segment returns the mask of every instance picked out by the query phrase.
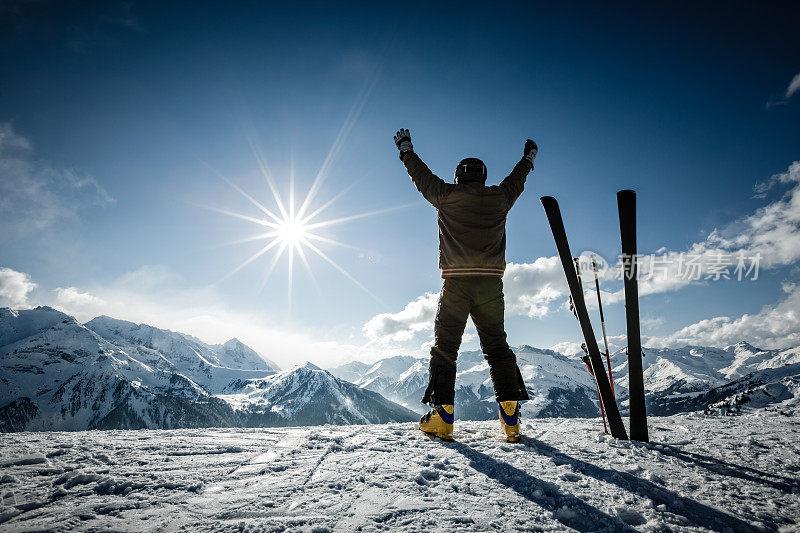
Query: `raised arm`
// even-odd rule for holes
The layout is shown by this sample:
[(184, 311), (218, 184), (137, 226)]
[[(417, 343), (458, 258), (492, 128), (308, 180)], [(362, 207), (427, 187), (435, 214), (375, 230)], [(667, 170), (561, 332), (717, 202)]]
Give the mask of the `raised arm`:
[(441, 199), (454, 185), (445, 182), (433, 173), (414, 151), (411, 142), (409, 129), (401, 129), (396, 134), (394, 138), (396, 144), (400, 152), (400, 159), (404, 164), (411, 179), (424, 198), (437, 208)]
[(533, 168), (533, 162), (538, 152), (538, 148), (536, 144), (533, 140), (529, 139), (525, 142), (523, 158), (515, 166), (509, 175), (501, 182), (500, 186), (506, 194), (509, 201), (509, 207), (513, 206), (518, 197), (522, 194), (527, 175)]

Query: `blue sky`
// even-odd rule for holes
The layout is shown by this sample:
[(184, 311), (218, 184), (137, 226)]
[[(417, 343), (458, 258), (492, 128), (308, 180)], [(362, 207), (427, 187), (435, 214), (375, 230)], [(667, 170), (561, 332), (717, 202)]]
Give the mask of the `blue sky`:
[[(798, 279), (793, 195), (797, 184), (789, 166), (800, 157), (800, 96), (790, 89), (800, 67), (796, 30), (800, 14), (790, 3), (746, 4), (726, 8), (576, 4), (569, 9), (548, 4), (336, 5), (296, 4), (282, 8), (252, 3), (194, 4), (190, 13), (181, 4), (10, 2), (1, 7), (0, 108), (2, 175), (0, 266), (6, 268), (6, 305), (53, 304), (83, 319), (102, 313), (185, 331), (215, 341), (236, 335), (279, 362), (311, 358), (322, 363), (394, 352), (423, 353), (430, 338), (431, 293), (439, 291), (435, 211), (422, 201), (399, 162), (391, 136), (398, 127), (410, 127), (416, 151), (443, 178), (450, 179), (457, 160), (474, 155), (486, 161), (491, 181), (501, 179), (521, 156), (525, 137), (536, 139), (541, 152), (524, 194), (509, 217), (507, 260), (521, 266), (509, 297), (518, 303), (507, 319), (511, 343), (546, 347), (579, 340), (579, 330), (566, 310), (553, 268), (533, 269), (536, 259), (553, 257), (555, 250), (538, 197), (547, 193), (560, 199), (574, 253), (591, 249), (612, 261), (620, 251), (614, 192), (625, 187), (639, 191), (639, 250), (684, 252), (718, 228), (726, 238), (745, 233), (748, 245), (725, 243), (724, 250), (752, 249), (768, 240), (770, 258), (757, 281), (666, 284), (641, 297), (646, 334), (656, 343), (692, 342), (723, 344), (734, 339), (778, 346), (797, 340), (792, 320), (771, 333), (742, 326), (736, 318), (788, 308)], [(285, 257), (262, 288), (269, 253), (225, 280), (219, 280), (263, 246), (262, 241), (220, 246), (259, 232), (254, 225), (201, 207), (214, 207), (257, 217), (260, 211), (216, 175), (212, 168), (272, 209), (276, 207), (253, 153), (253, 144), (263, 153), (279, 192), (287, 199), (292, 168), (298, 197), (305, 195), (329, 155), (330, 166), (311, 205), (317, 208), (348, 186), (357, 184), (321, 214), (321, 221), (406, 205), (398, 210), (325, 228), (319, 233), (358, 249), (319, 243), (320, 249), (368, 290), (372, 296), (318, 256), (308, 258), (316, 283), (295, 260), (290, 309)], [(618, 284), (608, 281), (610, 334), (624, 333), (624, 308), (614, 303)], [(765, 235), (759, 218), (776, 211), (783, 210), (778, 229)], [(754, 186), (782, 173), (764, 197), (754, 197)], [(710, 327), (684, 328), (723, 316)]]

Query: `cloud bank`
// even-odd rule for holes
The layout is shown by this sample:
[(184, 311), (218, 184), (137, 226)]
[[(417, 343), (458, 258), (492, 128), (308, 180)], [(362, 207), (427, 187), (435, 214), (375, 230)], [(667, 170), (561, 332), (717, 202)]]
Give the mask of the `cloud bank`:
[(687, 345), (726, 346), (744, 340), (760, 348), (776, 349), (792, 347), (800, 345), (800, 287), (790, 283), (783, 286), (786, 296), (777, 303), (764, 306), (759, 313), (746, 314), (736, 317), (721, 316), (703, 320), (685, 327), (665, 337), (649, 337), (644, 341), (649, 347), (670, 347)]

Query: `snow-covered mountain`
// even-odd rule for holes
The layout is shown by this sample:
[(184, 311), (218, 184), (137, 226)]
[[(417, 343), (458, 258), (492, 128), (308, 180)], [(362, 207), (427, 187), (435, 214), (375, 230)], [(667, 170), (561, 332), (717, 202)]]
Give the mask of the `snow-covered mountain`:
[[(643, 362), (648, 412), (654, 415), (665, 415), (689, 411), (718, 411), (781, 404), (781, 409), (794, 412), (792, 398), (800, 400), (800, 347), (786, 350), (762, 350), (743, 342), (723, 349), (694, 346), (672, 349), (646, 349)], [(531, 398), (522, 408), (525, 417), (587, 417), (600, 415), (595, 382), (579, 358), (523, 345), (514, 349)], [(379, 393), (393, 401), (421, 413), (427, 408), (418, 402), (427, 384), (428, 360), (392, 357), (368, 365), (352, 363), (332, 370), (337, 375), (348, 375), (354, 383)], [(466, 351), (459, 355), (456, 388), (456, 408), (460, 419), (484, 420), (496, 417), (497, 410), (487, 364), (479, 351)], [(622, 349), (611, 356), (616, 395), (623, 415), (628, 411), (628, 370), (626, 353)], [(399, 361), (409, 366), (395, 379)], [(392, 368), (390, 372), (381, 372), (381, 368)]]
[(687, 411), (702, 411), (707, 414), (733, 415), (746, 411), (763, 409), (770, 411), (776, 411), (784, 415), (792, 415), (800, 413), (800, 362), (777, 367), (759, 370), (726, 384), (698, 394), (682, 395), (656, 396), (651, 401), (650, 410), (652, 414), (668, 413), (672, 414)]
[(394, 356), (382, 359), (375, 363), (365, 371), (362, 378), (355, 382), (359, 386), (380, 392), (388, 387), (392, 387), (398, 380), (398, 378), (420, 359), (408, 356)]
[(164, 428), (230, 425), (234, 411), (223, 401), (214, 397), (190, 379), (178, 373), (163, 370), (136, 359), (68, 316), (51, 308), (43, 307), (37, 309), (18, 311), (0, 308), (0, 431), (97, 429), (112, 428)]
[[(532, 400), (524, 405), (523, 412), (529, 417), (572, 416), (593, 416), (599, 413), (593, 380), (579, 361), (550, 350), (543, 350), (524, 345), (516, 348), (518, 363)], [(375, 391), (387, 398), (418, 412), (424, 412), (428, 408), (419, 402), (428, 383), (428, 362), (424, 359), (397, 356), (378, 361), (355, 376), (354, 383), (364, 388)], [(461, 352), (457, 361), (456, 402), (459, 419), (485, 420), (497, 416), (497, 407), (488, 367), (480, 351)], [(330, 370), (336, 375), (345, 375), (349, 372), (356, 372), (359, 367), (350, 364)]]
[(413, 412), (388, 400), (379, 394), (338, 378), (308, 362), (306, 365), (287, 370), (265, 378), (249, 380), (231, 385), (229, 393), (218, 395), (235, 408), (244, 418), (244, 424), (248, 426), (267, 426), (335, 424), (359, 424), (397, 422), (415, 420), (418, 416)]
[(104, 338), (121, 347), (131, 347), (142, 348), (149, 351), (147, 357), (161, 360), (182, 371), (194, 372), (198, 369), (210, 365), (229, 368), (247, 370), (271, 371), (276, 372), (280, 370), (277, 364), (265, 358), (235, 338), (220, 345), (209, 345), (191, 336), (143, 324), (138, 324), (105, 316), (100, 316), (86, 323), (85, 326)]
[[(0, 309), (0, 431), (105, 429), (110, 428), (164, 428), (250, 425), (254, 426), (403, 421), (413, 420), (416, 415), (380, 397), (321, 371), (315, 372), (303, 367), (276, 373), (258, 354), (235, 339), (218, 346), (207, 345), (190, 336), (101, 316), (82, 326), (73, 318), (51, 308), (40, 307), (30, 310)], [(231, 368), (223, 365), (241, 365)]]
[(260, 370), (272, 370), (277, 372), (282, 369), (274, 362), (258, 353), (254, 350), (246, 345), (236, 338), (233, 338), (222, 344), (210, 346), (216, 353), (221, 365), (226, 367), (233, 368)]
[(354, 361), (335, 367), (328, 369), (337, 378), (354, 383), (361, 379), (372, 365), (359, 361)]
[[(350, 363), (329, 372), (307, 365), (275, 373), (272, 364), (235, 338), (222, 345), (210, 345), (184, 334), (101, 316), (82, 326), (73, 318), (46, 306), (29, 310), (0, 309), (0, 431), (108, 428), (168, 428), (214, 426), (279, 426), (333, 423), (346, 424), (412, 420), (427, 407), (419, 403), (427, 381), (427, 360), (404, 356), (386, 358), (372, 364)], [(800, 347), (786, 350), (761, 350), (744, 342), (723, 349), (693, 346), (676, 349), (645, 349), (644, 372), (649, 414), (666, 415), (687, 411), (736, 413), (742, 410), (767, 408), (795, 414), (800, 398)], [(514, 349), (532, 400), (522, 406), (526, 418), (598, 416), (599, 408), (594, 381), (578, 358), (524, 345)], [(484, 420), (496, 417), (496, 407), (488, 367), (480, 351), (466, 351), (458, 359), (456, 402), (458, 419)], [(623, 350), (612, 355), (616, 393), (623, 415), (628, 409), (627, 359)]]
[[(681, 348), (644, 349), (643, 363), (645, 388), (647, 393), (648, 413), (666, 415), (688, 411), (703, 410), (712, 403), (723, 401), (727, 395), (742, 393), (750, 388), (750, 383), (773, 384), (791, 389), (790, 385), (779, 383), (790, 379), (794, 370), (795, 375), (800, 375), (797, 365), (800, 361), (800, 347), (782, 350), (763, 350), (744, 342), (723, 348), (688, 346)], [(628, 409), (628, 376), (627, 357), (623, 349), (612, 354), (612, 367), (614, 372), (617, 395), (623, 413)], [(784, 401), (775, 397), (773, 403)], [(784, 369), (779, 372), (769, 372), (778, 369)]]
[[(393, 356), (382, 359), (371, 365), (359, 362), (353, 362), (330, 369), (331, 373), (337, 377), (353, 383), (362, 388), (376, 392), (388, 399), (415, 411), (420, 412), (419, 398), (427, 383), (427, 361), (409, 356)], [(414, 394), (419, 391), (419, 397), (414, 398)], [(425, 379), (420, 379), (423, 373)]]
[(101, 316), (87, 322), (85, 326), (133, 357), (153, 367), (169, 372), (175, 372), (187, 377), (212, 394), (222, 392), (231, 382), (262, 377), (275, 373), (277, 366), (265, 359), (256, 352), (236, 339), (232, 339), (223, 345), (209, 345), (191, 336), (142, 324), (138, 324), (105, 316)]

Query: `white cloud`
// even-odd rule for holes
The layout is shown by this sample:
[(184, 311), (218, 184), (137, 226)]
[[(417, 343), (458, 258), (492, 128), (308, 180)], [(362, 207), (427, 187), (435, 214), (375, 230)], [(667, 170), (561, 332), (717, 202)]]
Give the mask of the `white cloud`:
[(541, 318), (549, 312), (550, 306), (554, 301), (562, 301), (567, 291), (567, 287), (560, 261), (557, 256), (551, 257), (540, 257), (532, 263), (508, 263), (503, 280), (507, 315), (521, 315), (533, 318)]
[(9, 307), (17, 309), (30, 307), (29, 298), (30, 293), (37, 287), (28, 274), (16, 271), (9, 268), (0, 268), (0, 307)]
[[(755, 188), (757, 197), (765, 197), (767, 192), (778, 184), (791, 184), (795, 185), (779, 199), (757, 210), (753, 213), (723, 228), (713, 230), (704, 241), (695, 243), (683, 251), (658, 250), (654, 254), (641, 257), (639, 261), (639, 296), (669, 292), (681, 289), (698, 281), (692, 276), (686, 275), (689, 259), (703, 271), (702, 281), (713, 267), (730, 258), (734, 261), (727, 269), (729, 276), (736, 277), (737, 257), (746, 258), (745, 266), (749, 267), (753, 258), (759, 257), (758, 264), (759, 269), (775, 268), (792, 264), (800, 260), (800, 161), (794, 161), (785, 172), (775, 175), (765, 182), (757, 184)], [(604, 294), (604, 301), (612, 303), (624, 300), (624, 290)]]
[(105, 304), (103, 300), (87, 292), (82, 292), (76, 287), (55, 288), (56, 298), (56, 303), (61, 306), (73, 309), (88, 308)]
[(57, 222), (76, 219), (82, 210), (95, 206), (104, 207), (115, 201), (95, 179), (77, 174), (71, 170), (57, 169), (36, 158), (29, 140), (17, 134), (9, 123), (0, 123), (0, 224), (4, 227), (6, 235), (26, 235), (33, 231), (48, 227)]
[(720, 316), (706, 319), (682, 328), (670, 335), (662, 337), (650, 337), (644, 341), (648, 347), (672, 347), (688, 345), (696, 345), (724, 347), (744, 340), (758, 347), (771, 349), (784, 348), (800, 345), (800, 288), (794, 284), (786, 284), (783, 289), (788, 292), (787, 296), (776, 304), (766, 305), (757, 314), (744, 314), (735, 318)]
[(773, 175), (766, 181), (757, 183), (754, 187), (754, 198), (762, 198), (766, 197), (766, 193), (778, 184), (788, 184), (794, 182), (800, 182), (800, 161), (795, 161), (789, 167), (787, 171)]
[(155, 292), (164, 289), (168, 290), (178, 286), (182, 283), (182, 278), (177, 274), (162, 265), (143, 265), (135, 270), (125, 273), (118, 277), (113, 283), (113, 287), (124, 290), (135, 289), (139, 291), (150, 292)]
[(786, 90), (785, 95), (786, 100), (790, 99), (794, 94), (800, 91), (800, 73), (799, 73), (793, 77)]
[(568, 356), (574, 356), (579, 355), (584, 353), (581, 347), (581, 343), (577, 342), (563, 341), (565, 342), (558, 343), (550, 347), (550, 349)]
[(22, 150), (26, 151), (31, 149), (31, 145), (28, 140), (16, 134), (10, 124), (6, 123), (0, 125), (0, 147), (4, 150)]
[(426, 293), (406, 305), (404, 309), (396, 313), (381, 313), (369, 320), (363, 327), (363, 333), (371, 341), (379, 341), (405, 343), (413, 340), (420, 341), (419, 337), (430, 337), (433, 329), (433, 323), (437, 308), (439, 293)]
[(766, 108), (769, 109), (775, 106), (780, 106), (788, 104), (793, 95), (800, 91), (800, 72), (792, 78), (785, 91), (783, 98), (778, 98), (767, 102)]
[(662, 325), (665, 321), (664, 317), (660, 316), (661, 317), (645, 317), (641, 318), (641, 326), (643, 330), (652, 329)]

